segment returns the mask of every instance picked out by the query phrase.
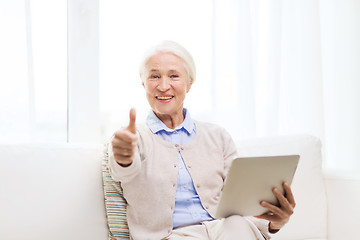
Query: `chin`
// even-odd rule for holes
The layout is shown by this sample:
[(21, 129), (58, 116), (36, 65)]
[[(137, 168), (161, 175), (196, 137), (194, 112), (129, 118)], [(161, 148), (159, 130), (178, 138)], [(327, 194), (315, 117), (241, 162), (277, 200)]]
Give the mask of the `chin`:
[(154, 112), (158, 114), (167, 115), (173, 115), (171, 114), (175, 111), (170, 111), (166, 109), (163, 109), (157, 108), (152, 110), (154, 111)]
[[(162, 106), (162, 107), (153, 108), (152, 110), (156, 113), (164, 115), (171, 115), (175, 114), (179, 111), (178, 109), (180, 108), (174, 108), (166, 107)], [(182, 107), (181, 110), (182, 112)]]

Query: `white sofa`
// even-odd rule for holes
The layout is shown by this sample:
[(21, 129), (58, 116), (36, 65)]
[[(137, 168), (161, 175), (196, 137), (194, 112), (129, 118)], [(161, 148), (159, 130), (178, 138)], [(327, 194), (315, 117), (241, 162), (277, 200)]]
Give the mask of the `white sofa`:
[[(0, 240), (76, 240), (104, 240), (108, 238), (102, 181), (101, 161), (103, 149), (103, 145), (55, 144), (29, 144), (12, 145), (2, 144), (0, 148)], [(297, 204), (294, 214), (289, 223), (279, 233), (274, 235), (272, 239), (283, 240), (321, 240), (326, 239), (331, 240), (360, 239), (357, 229), (360, 225), (360, 176), (356, 174), (345, 174), (337, 172), (327, 173), (322, 172), (321, 145), (318, 139), (310, 136), (297, 135), (244, 141), (238, 143), (240, 153), (245, 156), (288, 154), (301, 154), (301, 159), (292, 185)]]

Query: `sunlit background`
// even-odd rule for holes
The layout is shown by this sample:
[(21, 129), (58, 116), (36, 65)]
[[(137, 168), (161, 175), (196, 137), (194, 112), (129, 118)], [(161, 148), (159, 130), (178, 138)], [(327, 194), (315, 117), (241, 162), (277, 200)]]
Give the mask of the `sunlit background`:
[(134, 0), (130, 1), (112, 0), (0, 0), (0, 141), (5, 143), (32, 142), (75, 142), (102, 143), (107, 141), (116, 129), (127, 124), (129, 109), (134, 106), (137, 111), (137, 120), (143, 123), (149, 109), (138, 73), (139, 62), (146, 49), (163, 40), (174, 40), (186, 47), (193, 54), (197, 67), (197, 79), (186, 99), (185, 105), (194, 119), (218, 123), (225, 127), (236, 141), (245, 139), (290, 134), (311, 134), (321, 139), (324, 147), (325, 167), (347, 170), (360, 169), (360, 0), (162, 0)]

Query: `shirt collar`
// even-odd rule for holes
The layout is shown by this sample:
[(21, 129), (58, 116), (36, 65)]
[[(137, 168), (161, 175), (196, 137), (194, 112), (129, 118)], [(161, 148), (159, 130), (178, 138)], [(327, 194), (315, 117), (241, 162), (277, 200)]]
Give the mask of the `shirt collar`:
[(183, 108), (183, 114), (185, 117), (183, 122), (178, 126), (175, 129), (171, 129), (166, 126), (155, 114), (152, 110), (149, 113), (147, 117), (146, 122), (147, 125), (154, 134), (158, 133), (158, 132), (163, 130), (167, 132), (173, 132), (177, 130), (184, 129), (189, 135), (192, 134), (195, 129), (195, 125), (193, 121), (190, 116), (189, 111), (185, 108)]

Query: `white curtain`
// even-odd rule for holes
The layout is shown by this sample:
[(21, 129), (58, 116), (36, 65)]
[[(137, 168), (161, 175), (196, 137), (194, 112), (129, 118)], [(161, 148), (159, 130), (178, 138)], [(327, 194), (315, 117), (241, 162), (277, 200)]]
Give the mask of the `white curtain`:
[[(73, 85), (67, 77), (67, 52), (72, 50), (66, 46), (67, 22), (65, 1), (28, 0), (0, 1), (0, 25), (1, 29), (0, 48), (0, 142), (23, 141), (66, 141), (67, 129), (75, 122), (83, 124), (82, 128), (100, 132), (94, 135), (102, 135), (101, 139), (91, 139), (102, 143), (117, 128), (128, 121), (128, 108), (135, 106), (138, 110), (139, 120), (145, 117), (149, 108), (137, 73), (137, 65), (144, 49), (153, 43), (165, 39), (171, 39), (182, 43), (194, 56), (198, 69), (198, 79), (188, 95), (186, 105), (195, 119), (216, 122), (228, 129), (236, 140), (277, 135), (300, 134), (310, 134), (318, 137), (322, 140), (327, 167), (348, 170), (360, 169), (360, 0), (185, 0), (180, 2), (171, 0), (138, 0), (129, 2), (113, 0), (100, 1), (100, 81), (96, 77), (83, 80), (90, 81), (84, 86), (99, 86), (99, 99), (91, 98), (92, 94), (72, 94), (72, 100), (76, 102), (94, 103), (88, 106), (100, 106), (100, 126), (93, 127), (93, 123), (80, 114), (74, 120), (68, 116), (66, 87)], [(86, 10), (90, 1), (73, 1), (81, 7), (74, 13), (84, 25), (76, 32), (86, 40), (89, 29), (94, 27), (88, 17), (94, 12)], [(87, 70), (88, 56), (76, 55), (83, 67)], [(88, 107), (86, 116), (99, 115), (97, 107)], [(74, 136), (79, 139), (85, 136)]]
[(308, 133), (323, 138), (324, 134), (323, 123), (323, 108), (320, 31), (320, 21), (318, 1), (263, 1), (216, 1), (215, 10), (216, 28), (215, 26), (216, 109), (219, 122), (228, 122), (232, 128), (236, 128), (240, 138), (297, 133)]
[(329, 1), (309, 0), (253, 0), (221, 0), (215, 2), (214, 64), (215, 84), (214, 89), (216, 121), (226, 127), (238, 139), (278, 135), (299, 134), (310, 134), (320, 138), (323, 144), (327, 168), (360, 169), (360, 31), (360, 1), (352, 0), (333, 0)]

